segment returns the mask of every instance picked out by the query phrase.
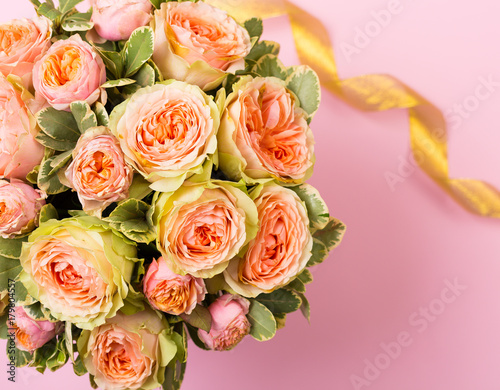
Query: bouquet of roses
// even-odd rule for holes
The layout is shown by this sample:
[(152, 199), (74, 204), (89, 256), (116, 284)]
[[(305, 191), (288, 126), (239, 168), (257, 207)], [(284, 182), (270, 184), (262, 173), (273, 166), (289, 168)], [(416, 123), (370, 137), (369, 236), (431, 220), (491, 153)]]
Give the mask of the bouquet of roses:
[(314, 163), (314, 139), (309, 125), (320, 103), (318, 76), (307, 66), (286, 67), (278, 60), (279, 44), (261, 39), (263, 22), (255, 17), (240, 24), (223, 11), (201, 1), (126, 0), (92, 0), (90, 11), (82, 12), (75, 7), (82, 0), (32, 1), (38, 14), (33, 20), (14, 20), (0, 25), (0, 331), (7, 340), (7, 355), (13, 365), (56, 370), (71, 361), (76, 375), (90, 374), (91, 386), (106, 389), (179, 389), (186, 365), (188, 337), (200, 348), (222, 351), (231, 349), (248, 334), (260, 341), (271, 339), (285, 323), (287, 314), (300, 309), (308, 319), (310, 310), (304, 291), (313, 278), (308, 268), (322, 262), (341, 240), (345, 226), (331, 216), (318, 191), (304, 182), (311, 176)]

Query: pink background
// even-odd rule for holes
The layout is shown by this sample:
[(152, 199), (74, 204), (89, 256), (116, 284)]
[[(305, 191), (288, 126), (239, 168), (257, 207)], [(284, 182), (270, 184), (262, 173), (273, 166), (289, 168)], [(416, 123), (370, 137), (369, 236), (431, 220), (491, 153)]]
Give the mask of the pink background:
[[(343, 390), (353, 389), (352, 374), (363, 378), (366, 364), (375, 362), (385, 368), (367, 378), (370, 390), (498, 390), (500, 386), (500, 222), (466, 213), (420, 171), (410, 172), (392, 191), (384, 176), (387, 171), (397, 175), (402, 163), (410, 158), (407, 115), (404, 111), (377, 113), (359, 113), (324, 90), (322, 105), (313, 125), (317, 143), (317, 168), (311, 183), (319, 188), (334, 214), (348, 225), (348, 232), (342, 245), (323, 265), (313, 270), (315, 282), (307, 289), (313, 312), (311, 326), (298, 314), (291, 315), (285, 328), (270, 342), (260, 343), (248, 338), (236, 350), (226, 353), (205, 352), (192, 347), (183, 389), (254, 390), (294, 389)], [(296, 4), (306, 7), (326, 24), (334, 43), (340, 76), (344, 78), (369, 73), (389, 73), (403, 80), (444, 110), (453, 110), (454, 105), (466, 103), (467, 110), (460, 126), (449, 131), (450, 174), (455, 177), (473, 177), (487, 180), (500, 188), (499, 117), (500, 93), (498, 86), (475, 107), (473, 97), (482, 77), (500, 81), (500, 51), (498, 47), (500, 2), (492, 0), (461, 1), (451, 0), (400, 0), (397, 14), (378, 32), (373, 12), (389, 8), (390, 0), (293, 0)], [(69, 366), (59, 372), (42, 376), (32, 370), (18, 370), (16, 385), (4, 380), (5, 368), (0, 369), (1, 388), (30, 389), (59, 389), (70, 385), (73, 390), (90, 389), (87, 377), (77, 378)], [(283, 60), (290, 65), (297, 62), (287, 18), (266, 21), (266, 38), (281, 41)], [(365, 47), (348, 59), (341, 51), (342, 43), (354, 44), (357, 27), (377, 33)], [(2, 21), (30, 14), (29, 0), (2, 0)], [(385, 361), (381, 344), (395, 342), (402, 331), (412, 342)], [(441, 292), (454, 279), (467, 288), (451, 303), (442, 303)], [(430, 305), (438, 315), (425, 320), (417, 311)], [(5, 367), (6, 358), (0, 353), (0, 366)], [(448, 292), (443, 298), (449, 302), (453, 296)]]

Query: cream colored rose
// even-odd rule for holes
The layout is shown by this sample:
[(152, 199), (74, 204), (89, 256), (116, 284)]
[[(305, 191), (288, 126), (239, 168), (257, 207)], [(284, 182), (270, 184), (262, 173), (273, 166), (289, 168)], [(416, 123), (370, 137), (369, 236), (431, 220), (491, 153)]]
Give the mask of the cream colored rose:
[(90, 329), (104, 323), (105, 319), (113, 316), (123, 305), (129, 291), (129, 285), (134, 267), (134, 262), (137, 252), (135, 247), (111, 231), (109, 227), (98, 219), (91, 217), (79, 217), (59, 221), (53, 220), (42, 223), (39, 228), (32, 232), (27, 243), (23, 245), (20, 261), (23, 268), (19, 278), (30, 294), (51, 312), (52, 316), (62, 321), (69, 321), (83, 329)]
[(246, 297), (255, 297), (261, 293), (270, 292), (287, 284), (305, 268), (311, 255), (313, 241), (309, 228), (309, 221), (306, 207), (297, 195), (291, 190), (273, 183), (268, 183), (256, 188), (253, 194), (259, 215), (260, 227), (255, 239), (249, 243), (249, 247), (244, 257), (232, 260), (224, 273), (224, 278), (232, 290)]
[(253, 79), (249, 75), (233, 86), (233, 91), (227, 98), (218, 135), (220, 163), (220, 168), (227, 176), (236, 181), (243, 178), (247, 182), (252, 183), (259, 179), (274, 178), (283, 182), (302, 183), (311, 176), (315, 159), (314, 152), (314, 138), (306, 120), (306, 113), (297, 106), (295, 98), (281, 79), (270, 77)]
[(164, 381), (165, 366), (174, 358), (177, 351), (176, 343), (171, 339), (168, 322), (150, 308), (132, 315), (125, 315), (120, 312), (104, 324), (91, 330), (83, 332), (78, 340), (78, 349), (85, 366), (94, 379), (97, 385), (103, 390), (154, 389), (162, 385)]
[(100, 217), (102, 212), (108, 205), (127, 198), (129, 189), (133, 176), (133, 171), (125, 162), (125, 158), (118, 141), (106, 127), (95, 127), (87, 130), (80, 138), (73, 152), (73, 160), (65, 172), (68, 186), (76, 191), (85, 212), (90, 215)]
[(44, 147), (34, 139), (38, 132), (36, 121), (23, 98), (26, 98), (28, 94), (18, 90), (2, 75), (0, 75), (0, 178), (5, 178), (10, 179), (14, 178), (25, 180), (28, 173), (37, 165), (41, 162), (44, 152)]
[(220, 85), (227, 73), (232, 73), (245, 67), (244, 59), (250, 52), (251, 44), (248, 32), (223, 11), (201, 1), (196, 3), (190, 2), (172, 2), (162, 3), (160, 9), (155, 11), (152, 26), (155, 32), (155, 41), (153, 59), (158, 66), (164, 77), (185, 81), (199, 86), (204, 90), (210, 90)]
[(167, 265), (164, 259), (160, 257), (157, 262), (154, 258), (144, 278), (144, 294), (152, 306), (156, 309), (173, 315), (190, 314), (197, 304), (203, 301), (207, 292), (203, 279), (194, 277), (190, 275), (179, 275), (173, 272)]
[(190, 274), (197, 277), (207, 278), (222, 272), (227, 266), (229, 261), (255, 236), (258, 222), (255, 206), (251, 200), (244, 192), (228, 182), (214, 182), (197, 185), (185, 185), (174, 193), (166, 193), (158, 194), (154, 202), (155, 211), (153, 217), (158, 235), (157, 245), (169, 267), (175, 272), (181, 274)]
[(129, 99), (114, 109), (111, 115), (110, 126), (113, 133), (119, 140), (128, 162), (150, 182), (152, 189), (165, 192), (173, 191), (180, 187), (185, 180), (195, 175), (203, 173), (205, 168), (210, 169), (213, 155), (217, 147), (216, 133), (219, 126), (219, 112), (212, 98), (203, 93), (198, 87), (177, 81), (171, 81), (141, 89)]
[(93, 48), (77, 34), (67, 39), (57, 41), (35, 65), (33, 71), (33, 84), (38, 97), (42, 97), (55, 109), (69, 111), (70, 104), (75, 101), (85, 101), (89, 104), (96, 102), (105, 92), (99, 87), (106, 82), (106, 68), (101, 58)]
[(34, 65), (50, 47), (51, 30), (49, 20), (44, 17), (36, 17), (32, 20), (24, 19), (13, 20), (6, 23), (0, 24), (0, 72), (5, 76), (12, 74), (21, 77), (24, 85), (28, 88), (32, 86), (32, 71)]
[(34, 229), (38, 224), (38, 216), (41, 209), (45, 202), (40, 191), (16, 179), (11, 179), (10, 183), (4, 180), (0, 180), (0, 236), (4, 238), (10, 238), (27, 233)]

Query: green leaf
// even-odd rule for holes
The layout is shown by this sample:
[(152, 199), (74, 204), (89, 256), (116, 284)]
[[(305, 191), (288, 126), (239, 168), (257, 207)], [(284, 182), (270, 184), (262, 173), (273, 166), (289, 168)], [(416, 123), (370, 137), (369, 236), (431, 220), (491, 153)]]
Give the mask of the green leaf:
[(30, 0), (30, 2), (35, 6), (33, 7), (37, 8), (41, 5), (40, 1), (36, 0)]
[(74, 364), (75, 361), (74, 356), (74, 346), (72, 330), (72, 326), (71, 322), (66, 321), (65, 326), (65, 338), (64, 336), (66, 349), (69, 353), (69, 356), (71, 360)]
[(287, 314), (283, 313), (279, 313), (281, 314), (274, 314), (275, 319), (277, 324), (277, 328), (278, 330), (285, 327), (286, 323), (286, 318)]
[(329, 253), (324, 243), (318, 239), (314, 238), (313, 239), (312, 255), (307, 264), (307, 267), (311, 267), (318, 264), (322, 263), (328, 256)]
[(287, 72), (286, 68), (276, 56), (268, 54), (259, 59), (255, 65), (251, 70), (256, 73), (262, 77), (276, 77), (283, 80), (287, 79)]
[(305, 293), (306, 291), (305, 285), (304, 284), (300, 279), (296, 278), (289, 283), (284, 287), (287, 289), (292, 290), (299, 293)]
[(0, 255), (0, 292), (4, 293), (4, 292), (8, 291), (12, 288), (14, 281), (18, 276), (22, 269), (19, 259), (13, 259), (2, 257)]
[(101, 57), (107, 69), (117, 78), (121, 78), (123, 71), (123, 67), (124, 65), (122, 57), (119, 52), (105, 50), (95, 45), (93, 46)]
[(205, 350), (209, 350), (201, 340), (198, 335), (198, 329), (193, 327), (186, 323), (186, 327), (190, 337), (194, 344), (201, 349)]
[(36, 320), (46, 321), (49, 320), (49, 316), (42, 309), (41, 303), (39, 302), (35, 302), (34, 304), (22, 306), (28, 315), (30, 317)]
[(314, 230), (323, 229), (329, 221), (329, 213), (328, 208), (325, 202), (322, 198), (318, 190), (312, 186), (306, 183), (297, 186), (289, 188), (293, 190), (305, 204), (307, 209), (308, 215), (310, 222), (310, 227)]
[(39, 224), (46, 222), (51, 219), (58, 219), (58, 213), (56, 209), (52, 204), (48, 203), (42, 207), (39, 216)]
[(82, 2), (84, 0), (60, 0), (59, 3), (59, 8), (60, 12), (64, 14), (65, 13), (73, 8), (78, 4)]
[(55, 174), (55, 173), (66, 165), (72, 157), (72, 151), (70, 150), (65, 152), (64, 152), (51, 158), (50, 163), (51, 170), (48, 174), (49, 176)]
[(310, 322), (310, 316), (311, 314), (310, 305), (305, 295), (303, 294), (298, 294), (302, 301), (302, 303), (300, 307), (300, 309), (304, 317)]
[(134, 78), (141, 87), (145, 87), (154, 85), (155, 83), (156, 76), (155, 75), (155, 71), (153, 67), (146, 63), (140, 69), (134, 76)]
[(32, 362), (33, 358), (31, 354), (31, 353), (24, 351), (19, 350), (17, 347), (11, 347), (9, 344), (11, 343), (6, 343), (7, 347), (7, 353), (8, 359), (15, 362), (15, 366), (18, 367), (24, 367), (28, 365)]
[(154, 46), (154, 34), (152, 28), (148, 27), (141, 27), (133, 31), (129, 39), (126, 43), (122, 51), (123, 61), (125, 65), (124, 70), (124, 77), (128, 77), (133, 75), (152, 57)]
[(124, 86), (136, 83), (136, 80), (135, 80), (128, 78), (122, 78), (120, 79), (107, 81), (105, 84), (101, 85), (102, 88), (112, 88)]
[(0, 256), (6, 257), (12, 259), (19, 259), (21, 254), (22, 246), (23, 242), (27, 242), (27, 237), (16, 239), (7, 239), (0, 237)]
[(193, 310), (189, 315), (185, 314), (181, 315), (182, 319), (193, 327), (198, 328), (204, 330), (209, 333), (211, 329), (212, 319), (211, 315), (209, 311), (206, 307), (200, 305), (196, 305), (196, 306)]
[(70, 104), (71, 111), (77, 124), (79, 130), (81, 134), (90, 128), (98, 126), (97, 118), (95, 114), (92, 110), (88, 103), (84, 101), (76, 101)]
[(94, 27), (94, 23), (85, 21), (71, 21), (65, 20), (61, 25), (62, 29), (67, 32), (82, 32), (90, 30)]
[(307, 269), (305, 269), (298, 275), (297, 279), (299, 279), (305, 286), (313, 281), (312, 273)]
[(244, 26), (245, 28), (248, 32), (251, 38), (255, 37), (260, 38), (263, 32), (263, 24), (262, 19), (254, 17), (254, 18), (248, 20), (244, 22)]
[(60, 181), (58, 177), (57, 173), (50, 174), (53, 170), (51, 166), (52, 161), (58, 156), (55, 156), (43, 161), (40, 170), (38, 177), (38, 187), (45, 192), (50, 195), (54, 195), (68, 190), (68, 187), (64, 186)]
[(159, 9), (161, 5), (164, 1), (165, 0), (150, 0), (151, 4), (153, 5), (155, 9)]
[(142, 243), (151, 243), (156, 237), (156, 232), (152, 220), (152, 215), (150, 207), (148, 204), (140, 200), (131, 198), (119, 204), (104, 221), (109, 222), (112, 228), (121, 232), (128, 238), (134, 241)]
[(271, 41), (265, 41), (265, 40), (257, 43), (253, 46), (249, 54), (247, 55), (246, 60), (248, 60), (256, 62), (265, 55), (270, 54), (276, 56), (279, 54), (280, 48), (279, 44), (275, 42)]
[(99, 102), (96, 102), (94, 107), (94, 111), (96, 115), (98, 126), (103, 126), (108, 127), (109, 125), (109, 115), (106, 110), (103, 104)]
[(49, 107), (40, 111), (37, 115), (37, 121), (42, 131), (48, 136), (57, 141), (66, 142), (71, 142), (76, 144), (80, 136), (80, 132), (78, 130), (78, 126), (72, 113), (63, 111), (59, 111), (51, 107)]
[(249, 314), (248, 312), (247, 317), (251, 325), (250, 335), (254, 338), (259, 341), (265, 341), (270, 339), (275, 336), (277, 324), (272, 312), (264, 305), (258, 301), (254, 300), (251, 300), (250, 309)]
[(314, 238), (322, 242), (325, 246), (328, 252), (339, 245), (345, 233), (346, 227), (342, 222), (331, 217), (327, 225), (323, 229), (319, 230), (313, 234)]
[(186, 362), (181, 362), (177, 359), (175, 362), (171, 363), (166, 367), (165, 372), (165, 380), (162, 386), (163, 390), (180, 390), (185, 373), (186, 367)]
[(305, 65), (301, 65), (293, 68), (293, 72), (286, 80), (287, 88), (293, 92), (299, 99), (301, 108), (312, 118), (318, 110), (321, 98), (321, 91), (319, 78), (315, 72), (309, 67)]
[(52, 138), (40, 131), (38, 135), (35, 137), (37, 141), (43, 145), (47, 148), (57, 151), (65, 151), (72, 150), (76, 146), (76, 142), (72, 141), (59, 141)]
[(301, 300), (295, 292), (285, 289), (279, 289), (267, 294), (261, 294), (255, 299), (264, 305), (273, 313), (290, 313), (298, 310), (301, 304)]
[(62, 15), (61, 12), (54, 8), (54, 6), (47, 2), (43, 2), (45, 3), (41, 3), (37, 10), (38, 14), (47, 17), (49, 20), (54, 21), (59, 17)]
[(41, 165), (38, 165), (34, 167), (33, 170), (28, 173), (26, 177), (26, 180), (30, 183), (35, 185), (37, 183), (37, 179), (40, 166)]
[(70, 12), (64, 17), (64, 21), (79, 22), (89, 22), (91, 21), (92, 13), (92, 9), (87, 12), (83, 13), (79, 12), (75, 9), (74, 10)]
[(73, 364), (73, 368), (74, 372), (77, 376), (82, 376), (86, 374), (88, 372), (84, 365), (83, 361), (80, 355), (78, 355)]

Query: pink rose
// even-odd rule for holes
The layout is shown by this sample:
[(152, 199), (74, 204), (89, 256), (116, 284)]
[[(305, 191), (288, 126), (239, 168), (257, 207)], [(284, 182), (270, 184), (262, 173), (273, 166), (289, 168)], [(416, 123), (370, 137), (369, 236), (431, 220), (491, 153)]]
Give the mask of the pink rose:
[(249, 243), (248, 250), (243, 258), (237, 258), (231, 261), (224, 273), (224, 278), (233, 291), (247, 297), (255, 297), (261, 293), (270, 292), (287, 284), (305, 268), (311, 256), (313, 240), (309, 228), (309, 220), (306, 207), (294, 191), (270, 182), (261, 188), (257, 187), (251, 195), (256, 203), (260, 222), (260, 228), (254, 240)]
[(106, 71), (105, 66), (101, 58), (88, 43), (84, 42), (79, 35), (76, 34), (67, 39), (56, 42), (48, 51), (35, 65), (33, 71), (33, 82), (36, 92), (48, 102), (55, 109), (69, 111), (70, 104), (75, 101), (85, 101), (90, 105), (98, 100), (101, 94), (100, 86), (106, 82)]
[(14, 314), (16, 331), (15, 332), (16, 346), (19, 350), (31, 352), (43, 346), (63, 330), (63, 324), (60, 322), (52, 322), (44, 320), (43, 321), (35, 320), (27, 315), (23, 307), (17, 306)]
[(10, 183), (4, 180), (0, 180), (0, 236), (4, 238), (11, 238), (31, 231), (38, 225), (37, 220), (38, 215), (41, 208), (45, 203), (42, 195), (40, 191), (34, 189), (30, 186), (16, 179), (12, 179)]
[(99, 35), (107, 40), (116, 41), (128, 39), (134, 30), (149, 23), (151, 16), (152, 5), (150, 0), (89, 0), (92, 7), (92, 21), (96, 30)]
[(248, 32), (225, 12), (201, 1), (196, 3), (190, 2), (170, 2), (161, 4), (161, 8), (156, 10), (152, 24), (155, 31), (155, 41), (153, 59), (166, 79), (170, 78), (185, 81), (199, 86), (204, 90), (209, 90), (219, 86), (227, 74), (245, 68), (244, 58), (250, 53), (251, 43)]
[(151, 188), (157, 191), (167, 192), (174, 191), (181, 186), (184, 181), (194, 175), (203, 174), (206, 165), (210, 163), (217, 146), (216, 134), (219, 124), (219, 112), (212, 98), (207, 95), (198, 87), (178, 81), (169, 81), (141, 89), (129, 99), (114, 109), (110, 118), (110, 127), (113, 133), (119, 140), (128, 162), (152, 184)]
[(220, 351), (230, 350), (238, 344), (250, 331), (250, 324), (246, 316), (249, 311), (249, 303), (246, 299), (230, 294), (225, 294), (220, 297), (208, 307), (212, 318), (212, 322), (211, 329), (209, 333), (201, 329), (198, 330), (198, 335), (207, 347), (213, 350)]
[(203, 301), (207, 292), (203, 279), (194, 277), (190, 275), (181, 276), (170, 270), (163, 258), (160, 257), (158, 261), (154, 260), (149, 267), (144, 280), (144, 293), (152, 306), (156, 309), (173, 315), (190, 314), (197, 304)]
[(0, 177), (9, 179), (14, 178), (24, 180), (26, 176), (36, 165), (40, 164), (43, 157), (44, 147), (34, 139), (38, 131), (35, 119), (23, 100), (21, 92), (17, 91), (12, 84), (7, 81), (4, 76), (0, 75)]
[(265, 178), (275, 178), (284, 182), (301, 183), (311, 176), (314, 163), (314, 140), (312, 132), (307, 123), (305, 112), (296, 105), (295, 99), (282, 80), (272, 77), (253, 79), (249, 75), (233, 86), (233, 92), (228, 96), (218, 135), (221, 168), (225, 174), (234, 180), (244, 179), (248, 182)]
[(124, 199), (128, 196), (128, 192), (133, 176), (133, 171), (125, 162), (124, 155), (117, 140), (106, 127), (97, 127), (88, 130), (81, 136), (73, 152), (73, 160), (66, 170), (65, 175), (68, 181), (68, 186), (76, 191), (84, 210), (87, 214), (100, 217), (103, 210), (110, 204)]
[(49, 20), (43, 17), (36, 17), (32, 20), (25, 19), (13, 20), (6, 23), (0, 24), (0, 72), (5, 76), (12, 74), (16, 75), (22, 78), (24, 85), (29, 88), (32, 84), (32, 72), (34, 64), (47, 51), (50, 46), (51, 29)]

